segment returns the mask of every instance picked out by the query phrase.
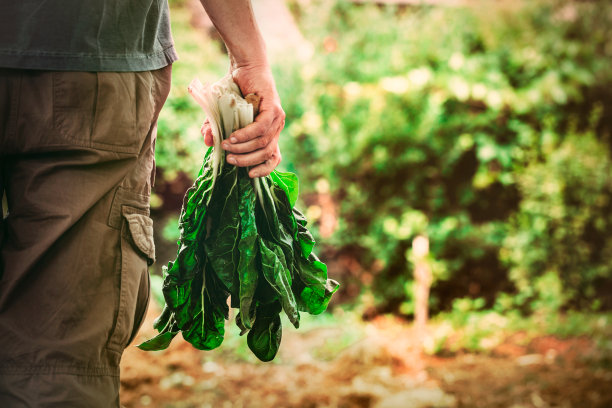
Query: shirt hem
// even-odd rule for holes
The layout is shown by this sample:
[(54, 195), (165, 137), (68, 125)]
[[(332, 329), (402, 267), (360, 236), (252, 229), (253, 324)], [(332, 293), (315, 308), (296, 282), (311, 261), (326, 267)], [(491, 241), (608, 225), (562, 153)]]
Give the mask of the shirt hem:
[(173, 45), (155, 54), (126, 56), (114, 55), (108, 56), (100, 55), (41, 52), (20, 52), (16, 50), (0, 50), (0, 67), (5, 68), (62, 71), (120, 72), (134, 72), (156, 70), (169, 65), (179, 59)]

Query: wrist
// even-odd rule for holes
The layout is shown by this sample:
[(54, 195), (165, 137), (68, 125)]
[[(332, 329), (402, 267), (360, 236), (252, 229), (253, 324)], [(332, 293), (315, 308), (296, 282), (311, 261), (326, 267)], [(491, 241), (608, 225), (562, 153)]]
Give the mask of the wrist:
[(263, 51), (257, 52), (245, 53), (241, 53), (229, 52), (230, 67), (230, 71), (236, 70), (240, 68), (253, 69), (270, 69), (270, 65), (266, 56), (265, 49), (261, 50)]

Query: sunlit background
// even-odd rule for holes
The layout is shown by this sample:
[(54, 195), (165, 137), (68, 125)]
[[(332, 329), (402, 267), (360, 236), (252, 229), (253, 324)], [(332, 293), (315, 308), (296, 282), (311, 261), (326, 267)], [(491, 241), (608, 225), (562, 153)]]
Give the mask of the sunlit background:
[[(612, 4), (608, 1), (416, 1), (252, 0), (256, 15), (265, 36), (287, 120), (281, 137), (282, 169), (297, 173), (301, 182), (298, 206), (305, 212), (317, 241), (316, 251), (342, 286), (325, 315), (303, 316), (299, 331), (286, 324), (280, 353), (272, 363), (261, 363), (252, 355), (231, 320), (224, 344), (218, 349), (204, 353), (177, 339), (167, 351), (147, 353), (130, 347), (122, 363), (122, 404), (126, 407), (380, 407), (612, 407), (612, 45)], [(154, 300), (138, 339), (152, 337), (152, 320), (161, 309), (161, 266), (175, 257), (178, 234), (177, 222), (184, 192), (196, 176), (206, 149), (199, 131), (204, 115), (187, 94), (187, 84), (195, 77), (211, 83), (227, 73), (228, 63), (223, 44), (196, 0), (175, 0), (171, 2), (172, 29), (180, 60), (173, 67), (173, 88), (159, 120), (156, 185), (151, 205), (156, 225), (157, 264), (151, 268)]]

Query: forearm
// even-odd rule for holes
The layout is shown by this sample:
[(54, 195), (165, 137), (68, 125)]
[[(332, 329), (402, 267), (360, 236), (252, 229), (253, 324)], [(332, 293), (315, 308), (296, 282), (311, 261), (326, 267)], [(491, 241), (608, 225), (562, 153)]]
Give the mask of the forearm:
[[(243, 95), (254, 94), (260, 98), (259, 113), (252, 124), (236, 131), (220, 146), (228, 152), (226, 159), (230, 164), (242, 167), (250, 167), (249, 177), (262, 177), (269, 174), (279, 164), (281, 157), (278, 142), (279, 135), (284, 125), (285, 116), (267, 58), (265, 45), (254, 16), (250, 0), (200, 0), (211, 20), (219, 32), (228, 49), (231, 64), (230, 72), (234, 81), (240, 89)], [(207, 141), (206, 125), (202, 129)], [(210, 143), (212, 138), (208, 137)]]
[(200, 0), (212, 22), (220, 34), (228, 50), (232, 67), (236, 68), (247, 66), (268, 65), (266, 54), (265, 44), (254, 17), (250, 0)]

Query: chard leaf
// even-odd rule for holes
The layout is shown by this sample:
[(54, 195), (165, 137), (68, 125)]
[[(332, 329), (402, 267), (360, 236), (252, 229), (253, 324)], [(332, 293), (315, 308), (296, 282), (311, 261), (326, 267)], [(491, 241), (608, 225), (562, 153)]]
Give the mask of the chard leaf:
[(194, 242), (198, 239), (198, 235), (202, 230), (201, 228), (205, 220), (205, 216), (207, 211), (207, 205), (212, 193), (213, 176), (210, 161), (213, 149), (209, 148), (205, 156), (204, 163), (201, 168), (200, 172), (193, 186), (188, 189), (185, 195), (179, 223), (180, 235), (182, 241)]
[(153, 324), (154, 329), (156, 329), (161, 332), (169, 323), (171, 319), (172, 317), (173, 319), (173, 314), (169, 307), (166, 304), (163, 309), (161, 314), (155, 320)]
[(307, 222), (305, 217), (298, 209), (294, 208), (292, 209), (293, 216), (296, 220), (297, 224), (297, 239), (299, 243), (302, 250), (302, 254), (306, 259), (311, 255), (315, 242), (313, 237), (306, 227)]
[(183, 338), (197, 348), (203, 350), (210, 350), (216, 348), (222, 343), (224, 335), (224, 322), (227, 315), (226, 293), (221, 286), (222, 286), (215, 274), (211, 273), (210, 268), (206, 268), (201, 272), (204, 278), (199, 286), (193, 285), (192, 289), (192, 293), (198, 293), (200, 296), (192, 296), (192, 306), (191, 311), (192, 315), (191, 326), (182, 329)]
[(280, 298), (282, 307), (291, 322), (296, 328), (299, 327), (299, 315), (294, 295), (291, 289), (291, 279), (289, 270), (286, 265), (285, 257), (282, 251), (279, 247), (268, 242), (259, 237), (258, 241), (261, 258), (261, 268), (264, 276), (269, 285), (274, 289)]
[(247, 336), (247, 343), (252, 352), (262, 361), (266, 362), (273, 360), (278, 351), (282, 336), (282, 327), (279, 313), (281, 309), (279, 302), (275, 302), (269, 305), (261, 304), (257, 306), (256, 317), (253, 327), (249, 332)]
[(238, 208), (238, 212), (240, 219), (240, 240), (238, 246), (240, 257), (237, 270), (237, 274), (239, 281), (239, 302), (241, 313), (241, 323), (245, 329), (251, 328), (252, 324), (252, 320), (250, 311), (258, 280), (258, 274), (256, 266), (256, 254), (258, 250), (257, 243), (257, 228), (255, 220), (255, 203), (256, 199), (254, 190), (248, 177), (242, 177), (240, 180), (240, 194), (241, 198)]
[(240, 255), (238, 249), (238, 244), (240, 233), (240, 216), (238, 208), (240, 202), (239, 193), (237, 168), (233, 166), (225, 166), (230, 168), (222, 171), (213, 193), (217, 200), (212, 200), (209, 206), (209, 212), (215, 216), (211, 217), (210, 235), (204, 241), (205, 250), (214, 271), (229, 291), (232, 291), (234, 281), (233, 277), (239, 261)]
[(248, 332), (249, 330), (242, 322), (241, 312), (238, 312), (235, 319), (235, 322), (238, 328), (241, 330), (239, 335), (241, 336)]
[(178, 330), (176, 331), (170, 331), (158, 334), (158, 335), (136, 346), (140, 349), (146, 351), (154, 351), (163, 350), (167, 348), (170, 344), (173, 339), (179, 332)]
[(274, 201), (268, 185), (265, 179), (260, 179), (256, 180), (260, 187), (258, 194), (260, 194), (258, 202), (256, 206), (256, 221), (259, 235), (270, 241), (278, 242), (280, 240), (279, 231), (279, 222), (277, 214), (276, 215), (277, 210), (274, 205)]
[(319, 314), (325, 310), (333, 294), (337, 291), (339, 284), (335, 280), (327, 279), (327, 268), (313, 253), (306, 259), (300, 258), (298, 270), (298, 276), (304, 286), (299, 293), (300, 303), (300, 308), (305, 311), (314, 315)]
[(275, 198), (275, 203), (281, 224), (282, 224), (286, 231), (290, 231), (293, 237), (293, 241), (298, 243), (302, 254), (306, 259), (311, 253), (315, 243), (314, 239), (306, 227), (307, 220), (302, 213), (291, 205), (288, 197), (284, 190), (278, 186), (275, 186), (272, 193)]
[(175, 319), (180, 329), (182, 329), (189, 326), (192, 318), (191, 311), (191, 307), (192, 284), (195, 280), (188, 280), (180, 283), (173, 280), (170, 275), (164, 282), (163, 288), (162, 288), (168, 308), (173, 311)]
[(270, 174), (271, 180), (279, 187), (284, 191), (288, 198), (290, 203), (291, 207), (295, 206), (298, 197), (299, 185), (297, 176), (295, 174), (288, 172), (282, 172), (275, 170)]
[(284, 200), (284, 208), (282, 202), (279, 202), (279, 197), (275, 194), (273, 189), (279, 189), (274, 184), (262, 178), (262, 199), (256, 207), (256, 217), (259, 234), (266, 240), (271, 242), (281, 248), (284, 256), (284, 264), (290, 272), (290, 281), (292, 278), (292, 272), (294, 260), (293, 240), (294, 242), (293, 231), (294, 223), (286, 227), (282, 220), (283, 216), (283, 212), (290, 211), (286, 197), (281, 189), (281, 200)]
[[(209, 149), (198, 178), (192, 187), (187, 191), (184, 201), (179, 222), (179, 226), (181, 234), (178, 244), (177, 259), (169, 262), (167, 267), (163, 267), (164, 277), (163, 291), (168, 311), (172, 313), (179, 328), (189, 327), (192, 315), (192, 302), (191, 295), (193, 282), (201, 282), (202, 278), (201, 273), (205, 260), (205, 256), (200, 246), (199, 241), (204, 238), (206, 215), (206, 204), (212, 193), (212, 185), (211, 168), (207, 164), (211, 157), (211, 149)], [(163, 318), (163, 312), (159, 319)]]
[[(156, 336), (136, 346), (139, 348), (146, 351), (161, 350), (166, 349), (169, 345), (174, 337), (180, 332), (171, 314), (163, 328), (158, 328), (159, 334)], [(155, 323), (159, 325), (160, 319), (163, 316), (167, 316), (167, 314), (162, 313), (161, 317), (157, 319)], [(168, 310), (165, 307), (164, 310)]]
[[(197, 348), (201, 350), (211, 350), (218, 347), (223, 342), (224, 332), (224, 318), (222, 314), (216, 313), (210, 313), (205, 316), (204, 320), (195, 320), (190, 328), (182, 331), (183, 338)], [(207, 306), (212, 305), (205, 299)]]

